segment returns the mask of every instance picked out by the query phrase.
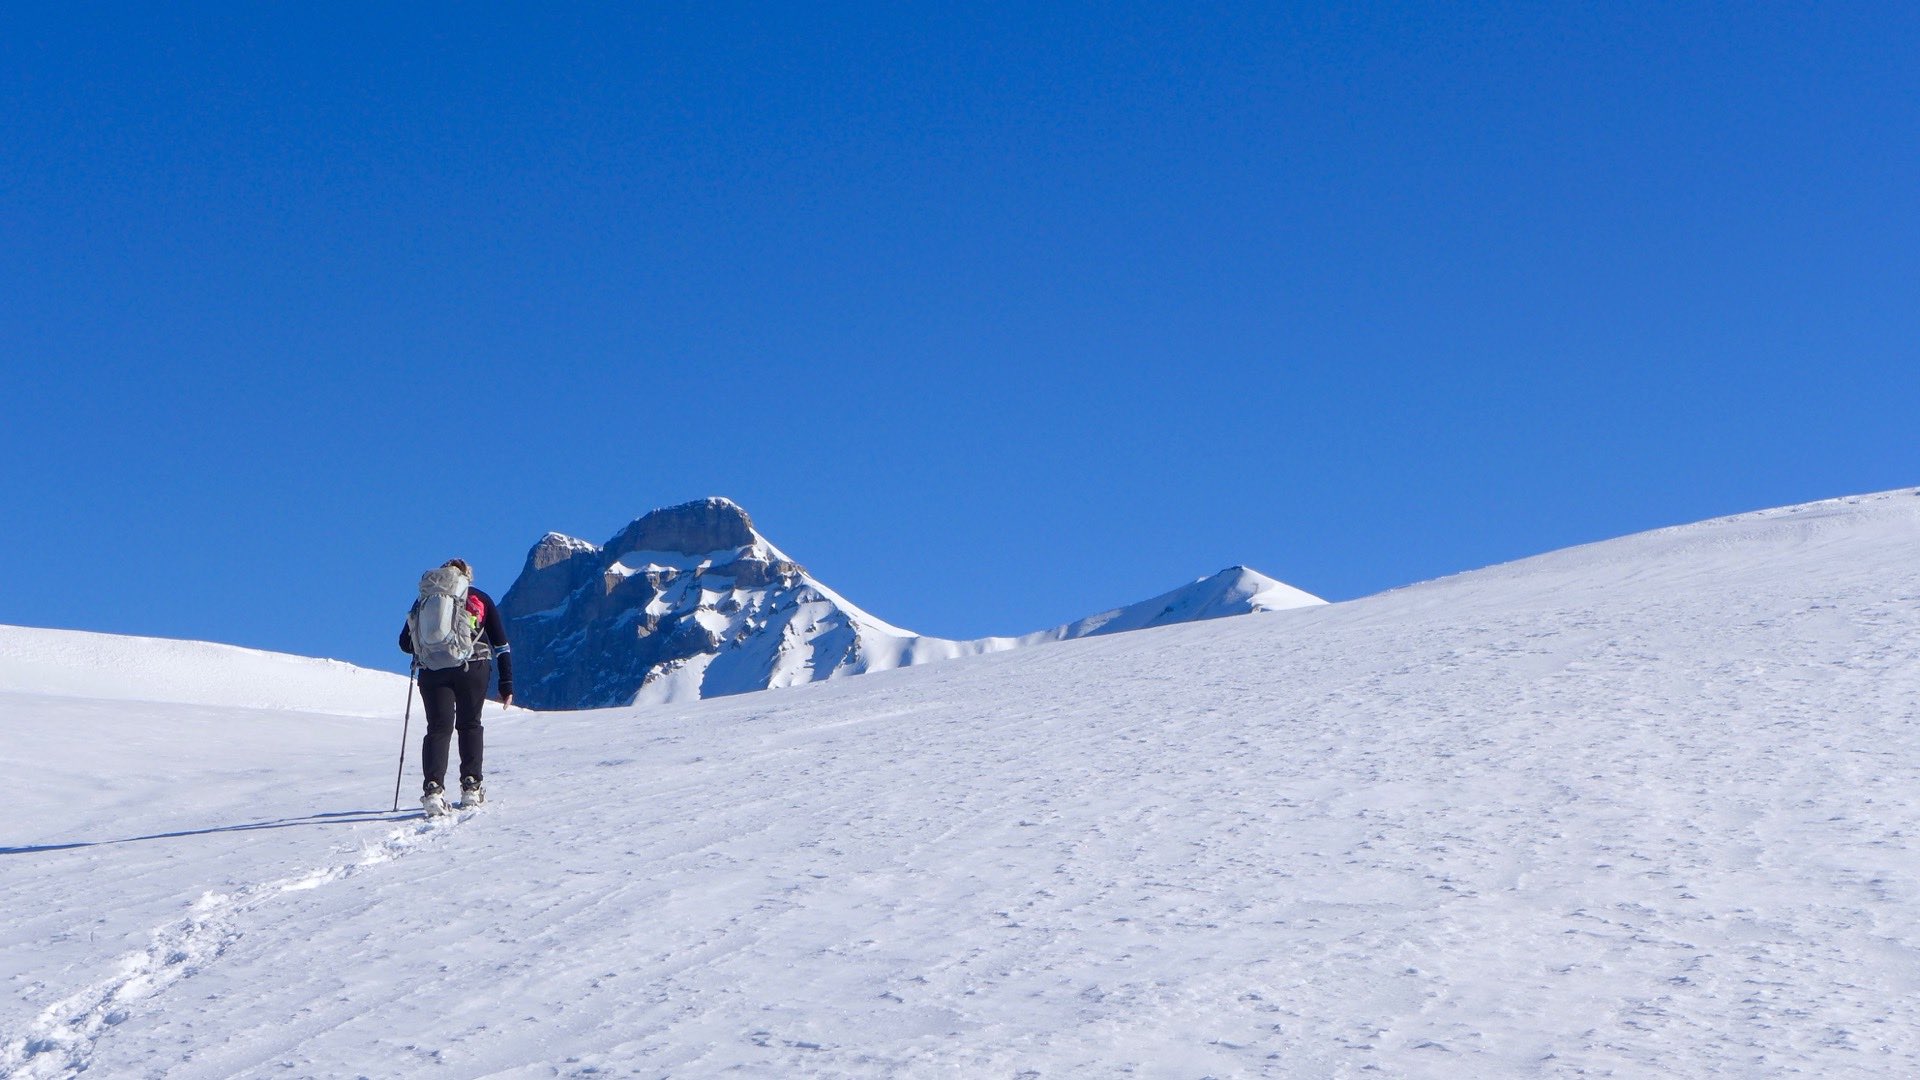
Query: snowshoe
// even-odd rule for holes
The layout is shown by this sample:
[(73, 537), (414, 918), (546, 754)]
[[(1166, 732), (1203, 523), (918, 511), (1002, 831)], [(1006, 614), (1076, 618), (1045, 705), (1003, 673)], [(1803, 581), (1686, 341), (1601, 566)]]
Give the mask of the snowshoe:
[(445, 816), (452, 812), (446, 799), (441, 785), (429, 782), (421, 799), (421, 803), (426, 814), (430, 818)]
[(462, 794), (460, 808), (465, 809), (473, 809), (485, 804), (485, 794), (483, 785), (479, 780), (472, 778), (462, 778)]

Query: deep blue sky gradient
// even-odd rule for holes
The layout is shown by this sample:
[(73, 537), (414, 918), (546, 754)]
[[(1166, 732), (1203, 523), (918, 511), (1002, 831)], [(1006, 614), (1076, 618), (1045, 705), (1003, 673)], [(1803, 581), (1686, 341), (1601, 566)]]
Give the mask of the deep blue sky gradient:
[(1730, 512), (1913, 484), (1920, 367), (1920, 10), (1910, 5), (1103, 5), (967, 6), (374, 6), (8, 6), (0, 25), (0, 622), (208, 639), (400, 668), (391, 642), (421, 569), (460, 553), (499, 596), (547, 529), (601, 542), (646, 509), (718, 493), (743, 502), (773, 541), (875, 615), (942, 637), (1026, 632), (1136, 600), (1238, 562), (1336, 600), (1567, 545)]

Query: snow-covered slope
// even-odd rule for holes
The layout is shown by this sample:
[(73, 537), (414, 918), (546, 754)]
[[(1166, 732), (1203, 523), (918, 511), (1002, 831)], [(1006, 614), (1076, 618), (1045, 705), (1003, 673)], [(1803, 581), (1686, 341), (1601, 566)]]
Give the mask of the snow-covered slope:
[(1920, 685), (1920, 497), (1902, 492), (1756, 514), (1593, 545), (1337, 605), (1117, 634), (776, 691), (649, 709), (492, 717), (490, 809), (446, 827), (389, 819), (393, 721), (11, 695), (0, 706), (14, 786), (0, 854), (0, 1073), (11, 1076), (322, 1077), (708, 1076), (1881, 1077), (1920, 1075), (1920, 731), (1912, 717)]
[(205, 642), (134, 637), (0, 625), (0, 693), (314, 711), (350, 715), (382, 716), (405, 704), (407, 677), (362, 668), (339, 661), (307, 658)]
[(687, 701), (830, 679), (1080, 637), (1187, 621), (1320, 604), (1321, 599), (1239, 566), (1148, 601), (1026, 636), (957, 641), (912, 633), (866, 612), (820, 582), (758, 532), (744, 510), (730, 500), (713, 498), (657, 510), (637, 519), (604, 547), (552, 532), (533, 547), (521, 574), (500, 601), (515, 653), (517, 697), (532, 708), (555, 709)]

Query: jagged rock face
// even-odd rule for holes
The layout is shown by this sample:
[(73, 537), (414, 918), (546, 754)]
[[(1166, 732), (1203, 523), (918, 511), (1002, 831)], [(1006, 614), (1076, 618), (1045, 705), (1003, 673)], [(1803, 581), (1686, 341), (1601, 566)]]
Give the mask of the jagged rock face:
[(652, 512), (634, 521), (605, 546), (610, 559), (617, 559), (630, 552), (654, 551), (693, 555), (749, 547), (758, 539), (750, 519), (742, 508), (726, 499), (712, 498)]
[(1318, 599), (1238, 566), (1148, 601), (1022, 637), (955, 641), (913, 634), (873, 617), (834, 593), (758, 534), (745, 511), (726, 499), (709, 499), (654, 511), (632, 522), (603, 547), (551, 532), (533, 547), (521, 574), (500, 602), (515, 656), (516, 700), (534, 709), (577, 709), (690, 699), (758, 690), (1049, 642), (1242, 613), (1321, 603)]
[(585, 582), (599, 575), (598, 550), (593, 545), (554, 533), (549, 533), (531, 551), (525, 568), (508, 593), (522, 609), (528, 612), (538, 612), (560, 605)]

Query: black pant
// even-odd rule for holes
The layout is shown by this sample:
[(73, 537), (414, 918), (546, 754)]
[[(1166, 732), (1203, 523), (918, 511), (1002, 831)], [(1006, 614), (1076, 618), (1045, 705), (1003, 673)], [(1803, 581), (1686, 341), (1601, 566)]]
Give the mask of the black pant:
[(444, 786), (452, 735), (458, 731), (462, 777), (478, 781), (482, 775), (484, 733), (480, 718), (491, 675), (491, 661), (479, 660), (462, 667), (442, 670), (421, 670), (419, 677), (419, 686), (427, 722), (422, 751), (425, 782)]

